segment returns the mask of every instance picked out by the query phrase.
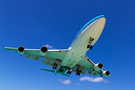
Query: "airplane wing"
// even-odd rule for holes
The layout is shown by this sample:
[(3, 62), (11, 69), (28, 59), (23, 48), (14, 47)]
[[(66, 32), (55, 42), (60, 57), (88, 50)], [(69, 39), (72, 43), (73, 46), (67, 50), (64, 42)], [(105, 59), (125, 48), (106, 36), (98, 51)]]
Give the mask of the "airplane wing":
[[(102, 69), (98, 69), (98, 64), (94, 64), (87, 56), (84, 56), (82, 60), (75, 66), (73, 67), (72, 72), (73, 72), (77, 73), (79, 69), (80, 73), (81, 74), (85, 74), (86, 70), (88, 70), (88, 74), (95, 75), (96, 77), (98, 73), (101, 77), (105, 77), (110, 76), (110, 72), (108, 71), (103, 71)], [(101, 63), (100, 62), (100, 64), (101, 64)]]
[[(36, 60), (39, 60), (40, 57), (43, 57), (43, 59), (42, 63), (53, 67), (55, 62), (57, 64), (56, 67), (62, 62), (61, 59), (62, 61), (64, 57), (68, 51), (68, 49), (58, 50), (49, 50), (47, 51), (45, 56), (44, 57), (40, 55), (40, 49), (24, 49), (24, 53), (23, 51), (24, 57)], [(17, 52), (19, 53), (18, 50), (18, 48), (15, 48), (5, 47), (5, 51), (6, 50)]]
[[(46, 56), (41, 56), (40, 51), (40, 49), (24, 49), (24, 50), (23, 54), (20, 54), (19, 50), (18, 52), (18, 48), (15, 48), (5, 47), (5, 51), (6, 50), (17, 52), (21, 55), (25, 54), (24, 55), (24, 57), (36, 60), (39, 60), (40, 57), (44, 58), (43, 59), (42, 63), (50, 66), (56, 68), (59, 66), (67, 52), (68, 52), (68, 49), (60, 50), (48, 50), (45, 55)], [(72, 68), (72, 72), (78, 73), (78, 69), (80, 74), (85, 74), (86, 70), (88, 70), (88, 74), (95, 75), (95, 77), (98, 73), (99, 74), (103, 77), (105, 77), (110, 76), (110, 72), (108, 71), (103, 71), (101, 67), (101, 69), (97, 68), (99, 67), (98, 64), (94, 64), (88, 57), (84, 56), (80, 62)]]

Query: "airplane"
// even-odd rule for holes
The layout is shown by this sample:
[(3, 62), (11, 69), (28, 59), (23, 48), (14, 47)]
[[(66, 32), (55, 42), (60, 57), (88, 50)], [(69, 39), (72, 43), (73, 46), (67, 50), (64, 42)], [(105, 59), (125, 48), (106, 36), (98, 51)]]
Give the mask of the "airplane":
[(68, 49), (48, 50), (48, 48), (44, 46), (43, 46), (39, 49), (25, 49), (25, 48), (21, 46), (17, 48), (5, 47), (4, 46), (5, 50), (7, 50), (17, 52), (18, 52), (19, 55), (24, 55), (24, 57), (36, 60), (39, 60), (40, 57), (43, 58), (42, 63), (48, 65), (52, 67), (52, 69), (46, 69), (40, 68), (40, 69), (45, 71), (52, 72), (56, 75), (59, 74), (67, 76), (71, 76), (69, 75), (73, 72), (77, 74), (76, 75), (80, 76), (80, 74), (85, 74), (86, 70), (89, 72), (87, 73), (96, 76), (97, 76), (98, 73), (101, 77), (106, 77), (110, 76), (110, 72), (108, 71), (104, 71), (102, 70), (103, 66), (103, 64), (101, 63), (94, 64), (86, 55), (86, 53), (88, 50), (93, 48), (93, 46), (96, 42), (100, 36), (102, 32), (105, 25), (106, 19), (107, 18), (103, 15), (101, 15), (94, 18), (85, 24), (82, 28), (78, 33), (74, 39), (72, 43)]

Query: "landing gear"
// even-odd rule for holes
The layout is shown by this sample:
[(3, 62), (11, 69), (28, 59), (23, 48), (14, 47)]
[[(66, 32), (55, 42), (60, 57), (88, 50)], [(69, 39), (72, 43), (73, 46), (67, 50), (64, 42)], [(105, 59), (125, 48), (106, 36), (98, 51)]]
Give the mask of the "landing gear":
[(90, 48), (91, 49), (94, 47), (91, 45)]
[(76, 75), (80, 76), (80, 73), (76, 73)]
[(88, 43), (87, 48), (90, 48), (90, 45)]
[(54, 65), (52, 69), (55, 69), (56, 71), (56, 69), (58, 65), (59, 64), (54, 63)]
[(92, 45), (88, 44), (87, 47), (88, 49), (92, 49), (94, 47)]
[(52, 67), (52, 69), (55, 69), (55, 67)]
[(65, 71), (65, 67), (64, 66), (60, 66), (59, 72), (63, 73)]
[(93, 47), (91, 44), (94, 39), (95, 38), (90, 37), (90, 40), (88, 45), (87, 46), (88, 50), (89, 48), (92, 49)]
[(69, 70), (68, 70), (67, 74), (71, 75), (70, 74), (73, 72)]
[(62, 68), (58, 71), (62, 73), (64, 70)]
[(80, 76), (81, 70), (77, 70), (77, 71), (76, 75)]

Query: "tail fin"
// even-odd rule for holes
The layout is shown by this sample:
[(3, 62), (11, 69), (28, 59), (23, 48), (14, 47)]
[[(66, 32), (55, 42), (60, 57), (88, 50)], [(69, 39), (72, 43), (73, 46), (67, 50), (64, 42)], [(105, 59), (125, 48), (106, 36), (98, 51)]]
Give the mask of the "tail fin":
[[(55, 73), (55, 71), (56, 70), (46, 69), (40, 68), (40, 70), (42, 70), (50, 72)], [(59, 74), (70, 77), (70, 75), (64, 73), (60, 73), (59, 71), (58, 75)], [(57, 74), (55, 74), (55, 75), (56, 75)]]

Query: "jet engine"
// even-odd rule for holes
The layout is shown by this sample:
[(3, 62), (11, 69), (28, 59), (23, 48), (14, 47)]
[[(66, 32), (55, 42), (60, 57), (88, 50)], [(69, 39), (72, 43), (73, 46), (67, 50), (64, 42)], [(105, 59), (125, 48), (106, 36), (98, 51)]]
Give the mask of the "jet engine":
[(47, 47), (43, 46), (44, 47), (41, 47), (40, 51), (40, 55), (43, 56), (45, 56), (48, 50)]
[(24, 47), (20, 46), (19, 48), (18, 46), (18, 51), (19, 55), (23, 56), (21, 55), (23, 55), (25, 50)]
[(98, 72), (99, 71), (103, 68), (103, 64), (101, 63), (99, 63), (94, 66), (94, 70)]
[(103, 77), (105, 77), (110, 76), (110, 72), (108, 71), (103, 71), (102, 76)]

